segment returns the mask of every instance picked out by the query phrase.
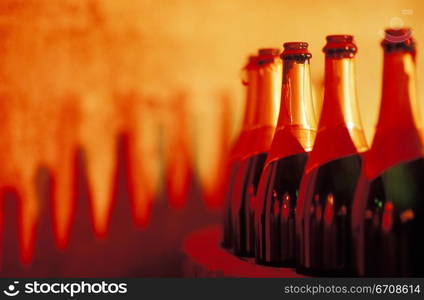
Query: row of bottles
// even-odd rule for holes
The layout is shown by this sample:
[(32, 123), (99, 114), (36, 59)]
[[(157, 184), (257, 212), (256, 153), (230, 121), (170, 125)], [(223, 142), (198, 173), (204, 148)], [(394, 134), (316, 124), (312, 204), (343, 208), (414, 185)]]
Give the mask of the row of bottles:
[(299, 273), (320, 276), (418, 276), (424, 274), (423, 247), (419, 239), (419, 231), (423, 226), (423, 209), (424, 181), (423, 138), (418, 113), (415, 80), (415, 45), (410, 29), (388, 29), (382, 44), (384, 51), (382, 95), (378, 122), (372, 146), (368, 147), (362, 127), (356, 96), (355, 67), (356, 45), (351, 35), (330, 35), (323, 49), (325, 56), (325, 82), (323, 106), (319, 122), (314, 109), (310, 78), (310, 63), (312, 56), (305, 42), (285, 43), (281, 56), (278, 49), (260, 49), (258, 55), (250, 57), (245, 69), (247, 90), (245, 117), (241, 133), (233, 148), (229, 161), (223, 246), (241, 257), (254, 257), (257, 263), (279, 267), (295, 267)]

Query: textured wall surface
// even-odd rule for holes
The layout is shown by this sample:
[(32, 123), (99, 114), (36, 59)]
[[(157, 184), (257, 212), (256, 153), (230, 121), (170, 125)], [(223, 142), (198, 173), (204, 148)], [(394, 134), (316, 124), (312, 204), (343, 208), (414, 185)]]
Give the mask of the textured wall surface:
[[(321, 51), (327, 34), (347, 33), (355, 35), (359, 50), (357, 57), (357, 76), (359, 103), (367, 136), (370, 142), (373, 135), (381, 85), (382, 50), (379, 45), (384, 27), (392, 26), (411, 26), (418, 44), (419, 95), (424, 99), (424, 65), (421, 46), (424, 42), (424, 6), (419, 0), (363, 1), (352, 0), (340, 1), (215, 0), (188, 1), (166, 0), (1, 0), (0, 5), (0, 140), (1, 154), (0, 185), (6, 200), (2, 213), (6, 224), (18, 223), (19, 235), (6, 226), (3, 230), (3, 265), (10, 265), (2, 274), (25, 274), (17, 269), (13, 236), (18, 235), (20, 259), (24, 264), (42, 263), (47, 256), (36, 257), (36, 237), (41, 223), (52, 230), (57, 247), (74, 251), (70, 258), (59, 260), (68, 267), (38, 271), (32, 267), (32, 274), (79, 275), (124, 274), (155, 275), (177, 274), (178, 257), (171, 262), (174, 267), (144, 263), (131, 267), (139, 252), (123, 252), (113, 268), (118, 271), (109, 273), (100, 267), (109, 254), (114, 255), (120, 251), (109, 244), (110, 252), (97, 260), (98, 269), (77, 268), (75, 262), (90, 261), (102, 247), (87, 243), (84, 251), (72, 244), (73, 224), (79, 222), (75, 201), (77, 175), (75, 157), (82, 148), (84, 177), (88, 195), (82, 203), (89, 203), (87, 224), (98, 238), (113, 236), (110, 221), (114, 213), (111, 205), (116, 197), (131, 204), (134, 224), (143, 229), (131, 236), (117, 234), (126, 249), (139, 249), (145, 261), (160, 261), (159, 257), (175, 252), (184, 233), (215, 216), (205, 210), (200, 213), (184, 202), (200, 202), (201, 196), (196, 183), (200, 182), (206, 196), (217, 187), (222, 159), (237, 132), (243, 110), (243, 89), (240, 83), (240, 70), (248, 54), (260, 47), (281, 46), (284, 41), (308, 41), (313, 55), (311, 64), (317, 104), (321, 102), (324, 58)], [(117, 197), (116, 178), (119, 173), (117, 142), (121, 134), (125, 135), (128, 162), (126, 196)], [(53, 226), (42, 223), (47, 207), (51, 208)], [(40, 183), (40, 168), (48, 174), (48, 185)], [(9, 219), (15, 209), (20, 217)], [(156, 241), (159, 234), (165, 237), (163, 243)], [(47, 206), (42, 203), (44, 198), (52, 199)], [(217, 206), (212, 198), (207, 205)]]

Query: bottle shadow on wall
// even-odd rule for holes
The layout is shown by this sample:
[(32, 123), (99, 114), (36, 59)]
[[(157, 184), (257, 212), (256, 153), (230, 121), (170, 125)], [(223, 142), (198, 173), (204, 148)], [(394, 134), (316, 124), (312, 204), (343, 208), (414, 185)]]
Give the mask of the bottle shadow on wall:
[(40, 213), (36, 231), (33, 259), (28, 266), (22, 266), (19, 257), (18, 223), (19, 219), (19, 200), (18, 192), (12, 189), (4, 191), (3, 196), (2, 260), (0, 272), (0, 277), (131, 277), (177, 277), (181, 275), (182, 256), (181, 245), (184, 236), (194, 229), (218, 221), (218, 214), (207, 210), (201, 198), (201, 192), (195, 175), (191, 181), (186, 205), (181, 211), (170, 207), (164, 187), (158, 187), (158, 193), (154, 201), (149, 224), (144, 228), (137, 228), (134, 221), (128, 189), (128, 177), (127, 134), (121, 134), (117, 139), (118, 169), (115, 178), (114, 193), (108, 232), (104, 239), (94, 236), (91, 214), (90, 192), (87, 182), (84, 151), (80, 149), (76, 151), (74, 157), (75, 168), (74, 180), (75, 206), (70, 236), (67, 247), (61, 251), (55, 245), (52, 205), (52, 189), (54, 189), (54, 180), (48, 169), (40, 167), (36, 176), (36, 184), (40, 206)]

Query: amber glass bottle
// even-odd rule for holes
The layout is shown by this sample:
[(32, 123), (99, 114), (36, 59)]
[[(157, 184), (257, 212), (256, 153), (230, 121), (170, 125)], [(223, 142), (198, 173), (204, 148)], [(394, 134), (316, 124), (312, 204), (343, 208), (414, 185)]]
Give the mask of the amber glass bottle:
[(388, 29), (382, 44), (384, 51), (382, 90), (380, 112), (375, 134), (371, 149), (364, 157), (364, 170), (357, 188), (352, 216), (352, 229), (354, 240), (356, 274), (362, 276), (424, 276), (424, 267), (422, 233), (423, 229), (424, 173), (423, 145), (420, 134), (421, 129), (416, 92), (415, 69), (415, 44), (409, 29)]
[(258, 78), (257, 102), (253, 116), (253, 125), (246, 138), (246, 151), (241, 160), (239, 169), (237, 170), (231, 204), (233, 232), (233, 249), (236, 255), (243, 256), (253, 256), (254, 252), (254, 199), (262, 170), (271, 144), (274, 133), (279, 110), (281, 90), (282, 67), (282, 63), (279, 57), (280, 51), (277, 49), (260, 49), (258, 57), (258, 68), (257, 72)]
[(357, 104), (354, 68), (354, 59), (357, 49), (352, 36), (346, 35), (333, 35), (327, 37), (327, 43), (324, 48), (325, 56), (325, 79), (324, 102), (315, 143), (307, 163), (300, 187), (296, 217), (296, 229), (298, 240), (298, 271), (303, 273), (326, 276), (342, 276), (351, 273), (351, 248), (350, 225), (351, 207), (357, 182), (361, 168), (361, 153), (367, 149), (365, 137), (363, 132)]
[(245, 156), (246, 150), (246, 138), (253, 125), (255, 106), (257, 102), (258, 70), (258, 60), (257, 56), (250, 56), (247, 65), (242, 69), (245, 76), (243, 83), (246, 87), (246, 101), (243, 121), (240, 133), (231, 151), (226, 171), (227, 185), (225, 191), (224, 223), (223, 228), (223, 235), (222, 246), (227, 249), (231, 249), (233, 244), (232, 242), (233, 234), (232, 230), (231, 205), (231, 200), (234, 188), (235, 177), (240, 166), (240, 159)]
[(284, 51), (281, 56), (283, 60), (283, 71), (282, 88), (280, 109), (277, 127), (259, 184), (255, 210), (255, 224), (256, 246), (255, 257), (257, 263), (276, 266), (293, 266), (295, 262), (295, 212), (300, 182), (309, 152), (312, 148), (316, 132), (316, 120), (313, 106), (310, 76), (310, 62), (311, 55), (307, 48), (309, 44), (302, 42), (284, 43)]

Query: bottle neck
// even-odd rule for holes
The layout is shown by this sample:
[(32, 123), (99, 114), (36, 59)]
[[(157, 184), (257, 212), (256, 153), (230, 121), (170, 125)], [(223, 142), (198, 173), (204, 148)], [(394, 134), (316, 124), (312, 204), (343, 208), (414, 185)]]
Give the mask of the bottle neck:
[(315, 113), (313, 108), (310, 75), (310, 70), (309, 59), (299, 60), (287, 58), (283, 58), (283, 72), (282, 89), (280, 109), (278, 123), (268, 157), (268, 163), (280, 159), (297, 154), (311, 151), (315, 140), (316, 132), (316, 122)]
[(279, 117), (278, 120), (278, 129), (282, 129), (288, 127), (292, 127), (312, 130), (316, 130), (316, 124), (315, 113), (313, 107), (310, 74), (310, 67), (309, 60), (302, 62), (298, 62), (288, 59), (284, 61), (282, 91)]
[(383, 84), (379, 118), (371, 149), (365, 157), (364, 164), (364, 169), (366, 174), (369, 179), (374, 179), (388, 169), (400, 163), (416, 159), (424, 156), (423, 142), (416, 92), (415, 69), (414, 54), (408, 51), (386, 51), (384, 55), (383, 74)]
[(366, 149), (367, 147), (359, 112), (356, 93), (356, 88), (354, 62), (354, 58), (335, 58), (327, 57), (325, 63), (325, 83), (324, 100), (321, 118), (319, 125), (319, 131), (341, 127), (346, 128), (355, 147), (360, 151)]
[(258, 68), (250, 68), (246, 70), (247, 79), (246, 84), (247, 85), (246, 98), (244, 117), (242, 127), (242, 131), (250, 130), (253, 125), (255, 110), (255, 106), (257, 102), (258, 84)]
[(282, 63), (280, 59), (274, 59), (274, 61), (261, 66), (258, 70), (258, 82), (257, 101), (255, 107), (255, 112), (253, 118), (253, 128), (270, 127), (275, 127), (279, 111), (280, 97), (281, 93), (282, 71)]
[(419, 110), (416, 91), (415, 64), (413, 54), (407, 51), (403, 52), (398, 51), (396, 52), (389, 52), (384, 54), (383, 74), (382, 95), (379, 117), (376, 134), (383, 130), (389, 130), (392, 128), (421, 128), (421, 123), (419, 114)]

